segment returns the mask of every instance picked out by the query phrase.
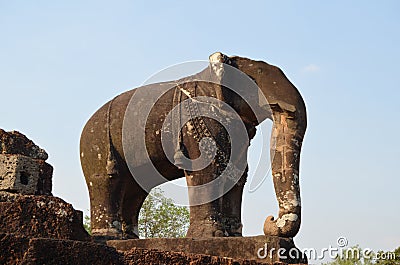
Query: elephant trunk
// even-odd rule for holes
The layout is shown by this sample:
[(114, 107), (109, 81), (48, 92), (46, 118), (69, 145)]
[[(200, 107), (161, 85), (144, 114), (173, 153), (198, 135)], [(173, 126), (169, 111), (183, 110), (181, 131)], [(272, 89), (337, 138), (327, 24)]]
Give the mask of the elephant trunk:
[[(229, 88), (234, 87), (236, 92), (244, 98), (252, 108), (248, 108), (245, 104), (238, 104), (233, 100), (232, 106), (235, 106), (243, 120), (250, 120), (252, 124), (258, 124), (267, 119), (272, 119), (274, 124), (271, 139), (271, 161), (273, 180), (276, 194), (279, 205), (279, 214), (276, 220), (271, 216), (267, 217), (263, 227), (265, 235), (288, 237), (294, 237), (299, 231), (301, 220), (301, 206), (299, 180), (299, 168), (301, 148), (307, 125), (306, 107), (302, 97), (297, 89), (278, 67), (262, 62), (236, 56), (230, 57), (226, 59), (223, 55), (217, 54), (211, 58), (225, 58), (223, 62), (236, 68), (250, 78), (251, 83), (241, 75), (227, 67), (224, 72), (224, 80)], [(252, 84), (253, 80), (256, 86)]]
[(272, 173), (275, 190), (279, 206), (279, 216), (276, 220), (271, 216), (267, 217), (264, 226), (264, 234), (269, 235), (288, 237), (293, 237), (298, 233), (301, 221), (301, 205), (299, 181), (299, 172), (300, 154), (302, 143), (306, 128), (306, 114), (304, 105), (301, 104), (300, 109), (296, 108), (295, 113), (281, 108), (279, 105), (271, 106), (274, 124), (271, 139), (271, 159)]

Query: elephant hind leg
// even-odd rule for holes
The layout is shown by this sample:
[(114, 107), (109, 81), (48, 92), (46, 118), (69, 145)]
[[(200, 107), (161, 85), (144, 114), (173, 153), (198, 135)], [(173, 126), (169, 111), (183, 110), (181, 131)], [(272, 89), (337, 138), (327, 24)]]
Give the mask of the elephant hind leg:
[(115, 191), (121, 187), (119, 179), (113, 178), (105, 174), (101, 175), (96, 174), (86, 178), (87, 179), (90, 196), (91, 214), (91, 222), (92, 236), (98, 241), (102, 241), (108, 239), (117, 239), (122, 237), (121, 229), (121, 224), (118, 211), (119, 211), (119, 206), (122, 199), (121, 194)]
[(121, 207), (122, 227), (123, 238), (132, 239), (139, 238), (139, 222), (138, 224), (140, 210), (142, 205), (148, 194), (148, 193), (141, 188), (138, 184), (134, 183), (132, 177), (132, 183), (126, 185), (127, 192), (125, 192)]
[(113, 239), (139, 238), (138, 225), (138, 220), (140, 209), (147, 195), (147, 193), (136, 184), (132, 178), (117, 176), (111, 178), (107, 175), (103, 176), (97, 176), (95, 181), (91, 181), (92, 185), (88, 184), (89, 188), (91, 203), (91, 217), (92, 235), (96, 241), (101, 241)]

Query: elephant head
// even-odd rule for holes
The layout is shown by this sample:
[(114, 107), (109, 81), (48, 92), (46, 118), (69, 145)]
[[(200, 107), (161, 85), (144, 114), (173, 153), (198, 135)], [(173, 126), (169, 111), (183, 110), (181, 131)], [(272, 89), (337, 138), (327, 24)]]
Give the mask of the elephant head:
[[(298, 232), (300, 227), (301, 217), (301, 205), (299, 181), (299, 168), (301, 148), (307, 125), (306, 109), (305, 104), (299, 92), (278, 67), (266, 63), (262, 61), (258, 61), (236, 56), (228, 57), (220, 53), (217, 53), (210, 56), (211, 65), (215, 61), (229, 65), (238, 69), (253, 80), (257, 86), (258, 92), (257, 102), (252, 103), (253, 107), (252, 110), (245, 107), (239, 110), (244, 121), (248, 120), (251, 123), (257, 125), (267, 118), (273, 120), (273, 128), (271, 138), (271, 163), (274, 186), (279, 206), (279, 214), (277, 220), (272, 216), (267, 217), (264, 224), (264, 233), (267, 235), (287, 237), (294, 237)], [(225, 83), (237, 87), (239, 80), (233, 75), (229, 75), (229, 71), (225, 71)], [(254, 99), (254, 91), (247, 91), (250, 100)], [(249, 84), (239, 89), (249, 90)], [(220, 69), (215, 69), (216, 73), (222, 74)], [(240, 94), (246, 95), (246, 91)]]

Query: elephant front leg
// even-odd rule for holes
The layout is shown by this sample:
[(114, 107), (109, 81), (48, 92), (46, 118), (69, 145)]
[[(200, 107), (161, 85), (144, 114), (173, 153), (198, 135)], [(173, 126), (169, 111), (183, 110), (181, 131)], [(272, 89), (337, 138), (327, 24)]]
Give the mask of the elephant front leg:
[(223, 202), (222, 206), (224, 233), (227, 236), (242, 236), (242, 227), (243, 227), (241, 219), (241, 211), (243, 191), (247, 178), (247, 167), (246, 170), (238, 181), (234, 184), (231, 189), (232, 184), (229, 188), (231, 188), (223, 197)]
[(216, 174), (213, 165), (209, 165), (206, 169), (195, 172), (186, 172), (186, 177), (189, 195), (190, 211), (190, 225), (186, 237), (198, 238), (203, 237), (219, 237), (224, 236), (222, 222), (221, 203), (221, 199), (219, 195), (222, 191), (221, 186), (223, 185), (210, 184), (215, 178)]
[(300, 197), (299, 174), (300, 151), (305, 129), (292, 117), (285, 113), (274, 114), (274, 126), (272, 134), (272, 148), (271, 152), (272, 162), (272, 172), (274, 185), (277, 198), (279, 205), (279, 215), (276, 220), (271, 216), (267, 217), (264, 226), (264, 233), (267, 235), (287, 237), (294, 237), (299, 231), (301, 220), (301, 204)]

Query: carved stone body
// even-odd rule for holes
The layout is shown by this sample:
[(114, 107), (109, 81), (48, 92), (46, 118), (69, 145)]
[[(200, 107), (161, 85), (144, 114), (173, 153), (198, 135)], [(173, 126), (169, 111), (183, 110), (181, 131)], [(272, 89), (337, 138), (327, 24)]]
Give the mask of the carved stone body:
[[(166, 181), (185, 177), (189, 188), (190, 218), (189, 237), (241, 236), (241, 207), (243, 187), (247, 177), (247, 149), (256, 132), (255, 127), (265, 119), (272, 119), (274, 123), (271, 139), (271, 161), (274, 184), (280, 209), (278, 219), (268, 217), (264, 226), (265, 234), (292, 238), (299, 231), (301, 216), (299, 177), (299, 163), (301, 146), (306, 128), (306, 114), (305, 105), (298, 91), (279, 68), (263, 62), (240, 57), (227, 57), (219, 52), (210, 56), (210, 66), (199, 73), (192, 76), (171, 82), (152, 84), (125, 92), (107, 103), (94, 114), (84, 127), (81, 138), (81, 163), (90, 194), (92, 231), (94, 236), (110, 238), (134, 238), (138, 236), (137, 225), (140, 208), (150, 189)], [(153, 92), (163, 91), (142, 120), (128, 126), (130, 120), (141, 115)], [(161, 179), (149, 173), (148, 167), (154, 167), (165, 179)], [(182, 170), (186, 162), (199, 170)], [(140, 139), (144, 132), (145, 148), (140, 148)], [(212, 157), (207, 166), (200, 166), (208, 157)], [(136, 103), (132, 105), (132, 98), (141, 95)], [(176, 132), (175, 127), (183, 128)], [(219, 177), (224, 171), (225, 177)], [(214, 181), (214, 185), (206, 186)]]

